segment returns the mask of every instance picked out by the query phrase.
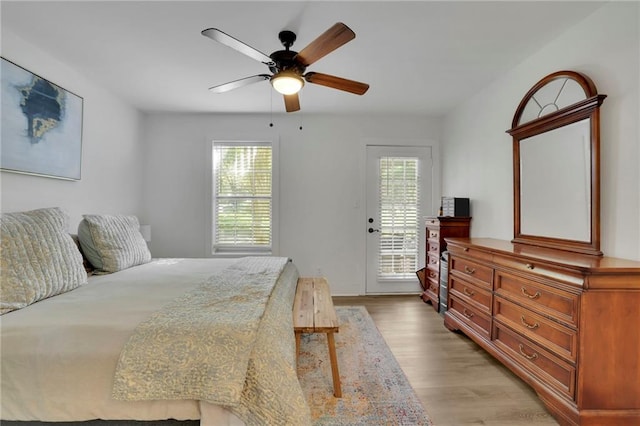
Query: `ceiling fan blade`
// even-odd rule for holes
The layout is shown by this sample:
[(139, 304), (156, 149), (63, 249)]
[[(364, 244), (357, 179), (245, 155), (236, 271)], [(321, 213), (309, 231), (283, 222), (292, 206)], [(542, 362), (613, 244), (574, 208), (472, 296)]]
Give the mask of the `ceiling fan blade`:
[(296, 94), (288, 95), (284, 95), (285, 107), (287, 112), (294, 112), (300, 110), (300, 106), (298, 93), (294, 93)]
[(249, 77), (248, 77), (233, 81), (220, 85), (209, 88), (210, 91), (214, 93), (222, 93), (241, 87), (261, 81), (268, 80), (272, 77), (266, 74), (261, 74)]
[(334, 25), (318, 37), (298, 53), (296, 57), (298, 61), (304, 66), (308, 66), (355, 38), (355, 33), (348, 27), (344, 24), (339, 22)]
[(201, 31), (202, 35), (227, 46), (256, 60), (268, 65), (273, 63), (272, 59), (267, 55), (229, 35), (215, 28), (211, 28)]
[(324, 86), (360, 95), (366, 93), (369, 88), (368, 84), (352, 80), (342, 78), (326, 74), (314, 72), (309, 72), (304, 77), (307, 82)]

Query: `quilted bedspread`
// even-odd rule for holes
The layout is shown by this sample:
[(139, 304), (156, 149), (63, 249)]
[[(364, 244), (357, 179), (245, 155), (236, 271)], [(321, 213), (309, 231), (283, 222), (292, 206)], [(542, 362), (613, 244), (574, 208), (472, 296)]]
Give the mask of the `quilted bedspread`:
[[(282, 273), (295, 273), (285, 269), (288, 259), (275, 257), (251, 257), (230, 266), (170, 303), (137, 326), (121, 353), (114, 379), (113, 398), (125, 401), (156, 400), (199, 400), (227, 407), (247, 424), (282, 424), (301, 425), (310, 424), (309, 411), (297, 378), (292, 335), (293, 331), (291, 309), (295, 285), (275, 285)], [(295, 283), (295, 279), (281, 281)]]

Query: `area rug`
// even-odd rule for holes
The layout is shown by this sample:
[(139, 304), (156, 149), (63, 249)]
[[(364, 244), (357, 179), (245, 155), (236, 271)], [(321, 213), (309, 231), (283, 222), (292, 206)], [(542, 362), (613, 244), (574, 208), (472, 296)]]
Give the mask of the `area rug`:
[(333, 396), (333, 386), (331, 370), (325, 334), (303, 334), (300, 349), (298, 364), (298, 373), (303, 390), (309, 403), (315, 426), (326, 425), (433, 425), (405, 375), (365, 308), (361, 306), (336, 306), (340, 326), (339, 333), (335, 335), (336, 347), (343, 397), (338, 399)]

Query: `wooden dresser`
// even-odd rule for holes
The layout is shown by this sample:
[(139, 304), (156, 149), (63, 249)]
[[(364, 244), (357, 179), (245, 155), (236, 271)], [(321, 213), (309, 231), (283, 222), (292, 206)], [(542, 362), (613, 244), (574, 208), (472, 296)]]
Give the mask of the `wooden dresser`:
[(640, 425), (640, 269), (640, 262), (606, 257), (591, 256), (491, 239), (446, 239), (449, 253), (448, 310), (445, 315), (445, 324), (448, 329), (462, 331), (530, 385), (562, 425)]
[(426, 244), (425, 275), (421, 282), (423, 289), (421, 297), (424, 302), (430, 302), (435, 310), (439, 311), (440, 260), (441, 254), (446, 248), (445, 238), (462, 237), (470, 237), (470, 217), (430, 217), (426, 219)]

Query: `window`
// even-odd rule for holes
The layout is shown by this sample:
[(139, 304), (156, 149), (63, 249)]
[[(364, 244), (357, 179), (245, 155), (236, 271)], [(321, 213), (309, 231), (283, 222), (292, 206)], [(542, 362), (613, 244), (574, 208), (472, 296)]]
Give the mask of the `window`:
[(258, 252), (273, 252), (274, 218), (273, 176), (274, 164), (273, 146), (271, 142), (255, 142), (213, 141), (213, 203), (212, 207), (213, 217), (212, 253), (237, 252), (247, 253)]

